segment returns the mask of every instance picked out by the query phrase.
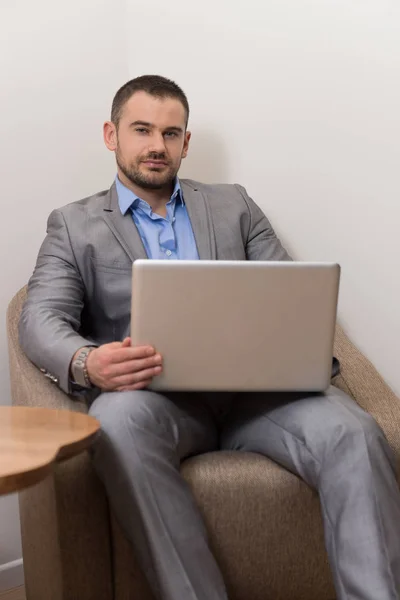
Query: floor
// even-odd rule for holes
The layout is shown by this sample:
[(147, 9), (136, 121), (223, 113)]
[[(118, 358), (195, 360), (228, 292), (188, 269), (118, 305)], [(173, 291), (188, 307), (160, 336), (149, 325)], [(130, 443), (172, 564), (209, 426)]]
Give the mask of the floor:
[(0, 600), (26, 600), (25, 591), (25, 590), (24, 586), (23, 586), (4, 592), (0, 592)]

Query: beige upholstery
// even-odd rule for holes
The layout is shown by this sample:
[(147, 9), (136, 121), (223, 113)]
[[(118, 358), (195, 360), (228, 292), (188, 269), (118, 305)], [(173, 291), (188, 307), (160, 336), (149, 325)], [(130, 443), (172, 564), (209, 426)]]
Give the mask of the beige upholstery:
[[(207, 525), (212, 546), (227, 584), (230, 600), (333, 600), (335, 596), (324, 548), (322, 524), (317, 494), (299, 479), (264, 457), (254, 454), (223, 452), (207, 454), (190, 459), (183, 464), (182, 472), (192, 488)], [(56, 466), (54, 477), (20, 494), (20, 507), (25, 574), (28, 600), (153, 600), (130, 547), (110, 513), (104, 492), (91, 467), (87, 453)], [(400, 457), (400, 402), (368, 361), (348, 340), (338, 327), (335, 352), (342, 364), (342, 373), (334, 383), (346, 391), (379, 422), (396, 454)], [(26, 290), (22, 289), (9, 305), (8, 326), (12, 396), (15, 405), (58, 407), (71, 410), (86, 411), (86, 405), (68, 397), (43, 376), (22, 353), (18, 345), (17, 325)]]

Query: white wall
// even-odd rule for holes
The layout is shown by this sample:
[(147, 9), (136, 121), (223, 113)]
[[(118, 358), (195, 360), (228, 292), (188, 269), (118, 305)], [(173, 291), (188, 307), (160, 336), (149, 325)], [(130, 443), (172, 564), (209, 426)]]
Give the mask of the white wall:
[[(112, 157), (102, 148), (101, 125), (117, 87), (130, 77), (151, 71), (175, 78), (187, 92), (192, 110), (193, 146), (181, 174), (204, 180), (243, 183), (262, 206), (296, 258), (338, 260), (343, 268), (339, 316), (354, 340), (376, 365), (390, 384), (400, 393), (400, 322), (399, 227), (400, 217), (398, 164), (400, 85), (400, 8), (396, 0), (252, 0), (236, 4), (229, 0), (191, 2), (184, 0), (141, 2), (130, 0), (70, 0), (63, 4), (47, 0), (25, 1), (0, 7), (0, 53), (2, 134), (0, 164), (2, 185), (0, 230), (1, 308), (3, 315), (11, 295), (26, 282), (45, 232), (45, 221), (52, 208), (107, 187), (115, 171)], [(21, 556), (15, 498), (0, 498), (0, 566)], [(0, 334), (1, 403), (9, 403), (7, 356), (3, 318)], [(0, 567), (0, 592), (5, 580)]]
[(235, 3), (230, 0), (203, 0), (195, 3), (179, 0), (142, 3), (128, 0), (129, 64), (131, 77), (147, 72), (156, 72), (173, 78), (186, 90), (192, 109), (191, 128), (193, 132), (192, 157), (188, 157), (181, 173), (194, 178), (242, 183), (262, 207), (297, 258), (339, 261), (343, 267), (339, 316), (351, 337), (370, 358), (395, 390), (400, 394), (400, 268), (400, 180), (399, 175), (400, 141), (400, 6), (396, 0), (253, 0)]
[[(15, 292), (25, 284), (32, 271), (39, 246), (45, 234), (47, 216), (53, 208), (108, 187), (115, 174), (113, 156), (105, 150), (102, 140), (102, 122), (108, 116), (113, 93), (128, 77), (124, 32), (120, 24), (124, 22), (124, 4), (118, 0), (70, 0), (60, 3), (49, 0), (24, 1), (3, 3), (0, 9), (0, 70), (2, 81), (0, 96), (2, 123), (0, 154), (1, 193), (0, 246), (0, 271), (3, 277), (0, 292), (1, 311), (4, 315), (9, 301)], [(19, 561), (21, 554), (17, 502), (15, 496), (0, 497), (0, 591), (21, 582), (22, 572)], [(10, 403), (5, 326), (4, 317), (0, 325), (0, 375), (1, 385), (0, 404)]]

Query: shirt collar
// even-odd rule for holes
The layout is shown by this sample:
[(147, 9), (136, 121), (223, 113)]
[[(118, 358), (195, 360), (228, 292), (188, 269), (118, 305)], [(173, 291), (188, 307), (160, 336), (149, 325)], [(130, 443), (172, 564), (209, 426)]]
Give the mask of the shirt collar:
[[(115, 181), (118, 197), (118, 203), (122, 214), (125, 215), (131, 208), (135, 208), (139, 203), (144, 201), (139, 197), (131, 190), (124, 185), (116, 175)], [(180, 201), (184, 206), (184, 201), (182, 193), (181, 185), (178, 177), (176, 177), (173, 192), (171, 196), (170, 201)]]

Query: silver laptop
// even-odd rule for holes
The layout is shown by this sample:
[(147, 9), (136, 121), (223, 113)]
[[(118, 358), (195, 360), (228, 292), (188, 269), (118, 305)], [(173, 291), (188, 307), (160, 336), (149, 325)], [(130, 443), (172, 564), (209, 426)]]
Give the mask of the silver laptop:
[(290, 262), (137, 260), (133, 265), (131, 329), (132, 343), (136, 345), (151, 344), (164, 356), (164, 372), (154, 379), (151, 388), (155, 390), (262, 391), (323, 391), (330, 385), (340, 270), (339, 265), (331, 263)]

